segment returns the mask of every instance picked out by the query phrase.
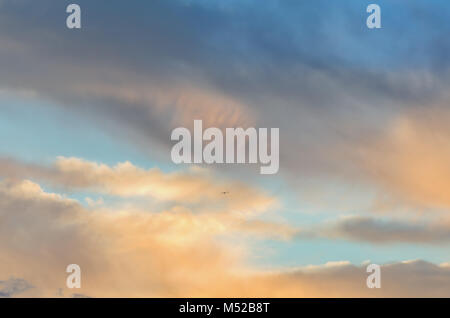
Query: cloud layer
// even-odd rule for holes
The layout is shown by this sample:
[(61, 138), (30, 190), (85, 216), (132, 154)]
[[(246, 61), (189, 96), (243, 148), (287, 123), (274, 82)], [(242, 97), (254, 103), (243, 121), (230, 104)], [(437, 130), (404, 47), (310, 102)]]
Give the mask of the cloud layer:
[(0, 190), (1, 201), (0, 216), (3, 220), (0, 233), (0, 251), (4, 260), (0, 266), (0, 272), (21, 277), (37, 288), (28, 289), (31, 285), (23, 280), (2, 282), (2, 296), (42, 296), (71, 295), (71, 291), (64, 288), (67, 264), (76, 263), (82, 267), (82, 293), (89, 296), (135, 297), (151, 296), (155, 297), (248, 296), (298, 297), (403, 296), (449, 296), (447, 287), (450, 280), (450, 270), (445, 264), (438, 266), (422, 261), (407, 262), (382, 266), (382, 290), (369, 290), (365, 285), (366, 275), (364, 266), (358, 267), (345, 262), (273, 272), (265, 272), (251, 267), (245, 261), (246, 245), (236, 246), (219, 239), (217, 234), (221, 233), (220, 222), (193, 215), (188, 212), (167, 211), (163, 213), (93, 210), (87, 210), (74, 201), (44, 191), (35, 183), (25, 181), (16, 183), (2, 183)]
[[(449, 103), (450, 70), (449, 55), (450, 7), (445, 0), (396, 2), (379, 0), (383, 10), (383, 29), (373, 33), (365, 28), (366, 11), (364, 2), (250, 0), (246, 1), (156, 0), (130, 6), (123, 1), (81, 0), (82, 30), (66, 30), (64, 23), (68, 1), (0, 0), (0, 94), (28, 101), (29, 110), (39, 104), (45, 116), (52, 116), (56, 107), (63, 115), (56, 120), (69, 124), (74, 115), (121, 143), (130, 145), (150, 161), (168, 162), (170, 155), (170, 131), (179, 125), (190, 128), (194, 119), (202, 119), (205, 127), (280, 127), (280, 173), (269, 180), (254, 176), (248, 167), (176, 167), (176, 172), (141, 168), (127, 161), (112, 166), (68, 155), (48, 164), (20, 160), (13, 149), (0, 156), (0, 296), (71, 296), (64, 286), (66, 265), (77, 262), (83, 269), (83, 287), (78, 296), (312, 296), (449, 296), (449, 266), (423, 261), (396, 262), (382, 265), (383, 289), (370, 291), (365, 285), (365, 268), (345, 261), (283, 270), (263, 271), (251, 262), (251, 254), (263, 252), (252, 245), (265, 240), (289, 242), (314, 239), (339, 240), (379, 247), (401, 244), (438, 246), (446, 256), (450, 232)], [(41, 133), (17, 117), (13, 124), (39, 144)], [(0, 115), (9, 123), (9, 111), (0, 107)], [(346, 206), (337, 205), (330, 197), (335, 197)], [(60, 132), (47, 127), (56, 136)], [(73, 140), (58, 141), (71, 144)]]

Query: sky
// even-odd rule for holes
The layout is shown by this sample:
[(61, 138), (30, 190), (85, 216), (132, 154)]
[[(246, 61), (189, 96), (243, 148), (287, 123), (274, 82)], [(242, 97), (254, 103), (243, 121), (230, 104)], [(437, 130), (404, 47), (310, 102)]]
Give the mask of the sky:
[[(450, 4), (443, 0), (345, 0), (244, 0), (62, 1), (0, 0), (0, 297), (372, 297), (450, 297), (450, 105)], [(190, 127), (199, 118), (205, 127), (280, 128), (280, 166), (277, 174), (261, 175), (257, 164), (174, 164), (171, 159), (171, 131), (178, 127)], [(82, 272), (82, 288), (73, 290), (66, 286), (66, 266), (78, 263)], [(75, 2), (81, 7), (81, 29), (66, 28), (66, 6)], [(366, 7), (373, 2), (381, 7), (382, 29), (368, 29)], [(381, 289), (368, 289), (366, 266), (372, 263), (381, 265)]]

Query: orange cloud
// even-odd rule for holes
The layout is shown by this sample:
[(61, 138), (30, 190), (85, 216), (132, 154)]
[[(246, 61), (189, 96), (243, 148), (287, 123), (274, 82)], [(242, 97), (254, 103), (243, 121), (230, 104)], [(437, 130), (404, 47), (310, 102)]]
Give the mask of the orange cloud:
[(391, 123), (384, 135), (376, 140), (368, 142), (364, 147), (362, 161), (365, 170), (371, 178), (384, 189), (384, 193), (398, 200), (425, 208), (445, 209), (450, 207), (450, 127), (448, 123), (450, 119), (450, 112), (441, 106), (424, 109), (418, 109), (404, 113)]
[[(59, 157), (52, 167), (34, 166), (15, 161), (7, 160), (0, 161), (0, 171), (3, 176), (13, 178), (34, 178), (47, 181), (70, 189), (88, 190), (101, 193), (125, 197), (147, 197), (162, 201), (182, 202), (184, 204), (208, 204), (208, 209), (217, 209), (237, 213), (262, 212), (277, 206), (277, 200), (260, 189), (238, 182), (232, 182), (220, 181), (206, 169), (194, 168), (184, 172), (165, 173), (156, 168), (147, 170), (141, 169), (128, 162), (120, 163), (113, 167), (83, 160), (78, 158), (69, 158)], [(222, 192), (227, 192), (226, 196)]]
[(449, 296), (447, 287), (450, 282), (450, 268), (444, 265), (438, 266), (424, 262), (408, 262), (383, 266), (382, 272), (383, 286), (382, 290), (371, 290), (365, 287), (366, 274), (364, 267), (355, 266), (345, 262), (331, 262), (323, 266), (312, 266), (268, 272), (259, 270), (245, 261), (249, 246), (232, 244), (219, 239), (217, 233), (224, 233), (219, 221), (183, 211), (167, 211), (162, 213), (85, 209), (76, 202), (59, 195), (44, 192), (38, 185), (28, 181), (18, 182), (4, 182), (0, 184), (0, 231), (1, 279), (11, 284), (17, 281), (7, 278), (18, 277), (21, 285), (34, 287), (17, 289), (18, 296), (33, 296), (42, 297), (69, 296), (75, 292), (65, 288), (66, 266), (73, 263), (80, 265), (82, 270), (82, 288), (76, 293), (96, 297), (291, 297), (324, 297), (429, 296)]

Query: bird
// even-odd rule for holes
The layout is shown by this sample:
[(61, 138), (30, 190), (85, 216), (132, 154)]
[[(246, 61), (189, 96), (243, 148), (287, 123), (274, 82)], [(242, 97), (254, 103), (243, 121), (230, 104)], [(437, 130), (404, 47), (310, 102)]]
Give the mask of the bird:
[(227, 191), (223, 191), (222, 194), (225, 195), (230, 193)]

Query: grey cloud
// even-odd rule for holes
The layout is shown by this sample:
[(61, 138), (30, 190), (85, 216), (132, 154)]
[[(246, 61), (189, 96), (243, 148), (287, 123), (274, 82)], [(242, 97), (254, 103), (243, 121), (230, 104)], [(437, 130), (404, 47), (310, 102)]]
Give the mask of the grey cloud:
[[(24, 50), (4, 45), (2, 66), (7, 75), (2, 82), (6, 86), (35, 88), (45, 95), (66, 99), (75, 93), (70, 88), (79, 82), (112, 83), (136, 89), (136, 83), (142, 80), (148, 84), (155, 80), (171, 85), (177, 82), (188, 82), (199, 86), (208, 83), (227, 94), (244, 100), (263, 113), (268, 120), (274, 112), (264, 108), (275, 107), (285, 109), (288, 114), (290, 108), (318, 107), (328, 109), (345, 108), (350, 97), (360, 102), (370, 98), (379, 106), (379, 101), (402, 100), (414, 101), (434, 94), (439, 89), (438, 78), (431, 86), (425, 78), (412, 80), (405, 76), (391, 76), (396, 70), (384, 69), (376, 70), (360, 58), (370, 52), (367, 41), (374, 40), (378, 45), (379, 55), (389, 58), (388, 47), (400, 36), (393, 31), (383, 40), (361, 31), (351, 21), (359, 21), (363, 6), (338, 5), (329, 1), (318, 1), (314, 6), (304, 3), (271, 1), (264, 6), (251, 1), (246, 5), (234, 3), (224, 8), (199, 2), (177, 2), (153, 1), (144, 5), (125, 9), (122, 2), (80, 2), (86, 13), (85, 29), (78, 33), (69, 32), (60, 26), (65, 3), (41, 2), (35, 11), (32, 3), (8, 1), (5, 6), (2, 30), (9, 30), (1, 36)], [(148, 130), (152, 125), (151, 116), (136, 110), (118, 112), (112, 108), (111, 116), (137, 125), (137, 131), (146, 131), (139, 123), (141, 119), (148, 120)], [(343, 51), (333, 46), (337, 35), (362, 54)], [(432, 22), (427, 15), (421, 15), (426, 31), (433, 30)], [(111, 78), (115, 72), (104, 72), (105, 69), (114, 69), (121, 79)], [(415, 1), (406, 8), (412, 10), (419, 5)], [(106, 103), (111, 102), (111, 96), (103, 96)], [(104, 115), (109, 113), (100, 106), (99, 112)], [(93, 104), (97, 104), (95, 98), (87, 96)], [(421, 47), (431, 48), (428, 43), (422, 43)], [(78, 92), (73, 98), (83, 100)], [(118, 104), (129, 104), (123, 100), (117, 100)], [(405, 58), (396, 58), (401, 65)], [(425, 42), (426, 36), (419, 39)], [(132, 116), (133, 111), (140, 115)]]
[[(438, 5), (424, 5), (421, 1), (393, 4), (386, 11), (386, 24), (392, 26), (377, 33), (370, 33), (362, 27), (365, 15), (364, 5), (323, 1), (308, 2), (290, 1), (270, 1), (262, 5), (257, 1), (221, 3), (214, 4), (203, 1), (153, 1), (130, 6), (121, 1), (78, 1), (83, 10), (83, 30), (71, 32), (64, 27), (66, 1), (34, 1), (4, 1), (0, 19), (0, 87), (14, 90), (21, 89), (35, 91), (39, 97), (56, 101), (68, 110), (82, 113), (91, 124), (103, 126), (108, 132), (133, 143), (141, 150), (157, 145), (161, 151), (146, 151), (152, 156), (167, 152), (171, 144), (169, 138), (171, 129), (196, 119), (209, 119), (211, 125), (281, 127), (281, 173), (289, 176), (331, 174), (339, 178), (360, 173), (354, 163), (357, 158), (352, 150), (382, 131), (390, 119), (408, 108), (419, 107), (447, 99), (442, 96), (448, 87), (448, 64), (449, 48), (445, 41), (450, 25)], [(196, 95), (205, 95), (213, 91), (216, 95), (226, 97), (215, 108), (204, 105), (188, 109), (185, 104), (176, 105), (194, 87)], [(394, 19), (391, 13), (398, 10), (415, 19), (414, 32), (408, 31), (409, 19)], [(237, 105), (231, 106), (227, 98), (233, 99)], [(170, 96), (162, 101), (158, 95)]]
[(72, 293), (72, 298), (92, 298), (88, 296), (83, 294), (75, 293), (73, 295)]
[[(415, 222), (400, 220), (378, 219), (371, 217), (355, 216), (353, 217), (347, 217), (322, 228), (315, 233), (309, 236), (320, 236), (322, 235), (326, 237), (346, 239), (361, 242), (367, 242), (375, 244), (425, 244), (446, 245), (450, 240), (450, 223), (435, 220), (427, 222), (425, 221)], [(307, 237), (308, 235), (304, 233), (303, 237)]]
[(345, 265), (327, 266), (313, 270), (309, 270), (301, 269), (288, 274), (287, 277), (294, 284), (311, 288), (310, 289), (309, 297), (319, 296), (320, 297), (450, 297), (450, 268), (445, 266), (440, 266), (421, 260), (415, 261), (389, 263), (381, 266), (381, 289), (369, 289), (366, 285), (366, 280), (369, 274), (366, 271), (366, 265), (357, 266), (349, 264)]
[(7, 298), (19, 295), (24, 292), (34, 287), (30, 284), (30, 283), (23, 279), (10, 277), (8, 280), (2, 281), (0, 281), (0, 298), (4, 297)]

